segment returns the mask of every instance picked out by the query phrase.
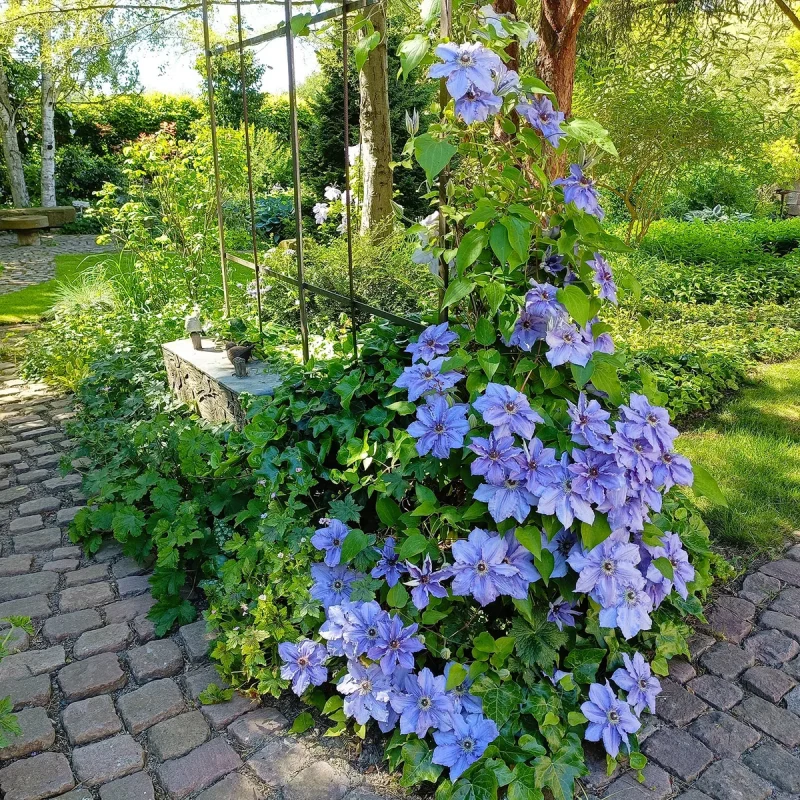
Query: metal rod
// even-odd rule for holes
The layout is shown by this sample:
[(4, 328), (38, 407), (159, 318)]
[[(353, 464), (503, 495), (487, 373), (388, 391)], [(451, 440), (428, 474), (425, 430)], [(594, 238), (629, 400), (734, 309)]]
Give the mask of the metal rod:
[[(392, 313), (355, 299), (351, 304), (358, 310), (404, 327), (420, 332), (425, 330), (426, 326), (419, 322)], [(302, 287), (310, 294), (319, 294), (347, 306), (352, 302), (349, 297), (315, 285), (305, 282)], [(273, 270), (263, 265), (261, 269), (263, 273), (295, 287), (300, 287), (299, 281), (295, 278)], [(229, 261), (254, 269), (255, 265), (251, 262), (234, 255), (228, 255)]]
[[(280, 38), (285, 35), (285, 29), (290, 23), (283, 22), (259, 35), (243, 40), (243, 47), (250, 47)], [(342, 11), (341, 7), (337, 7), (319, 13), (311, 17), (306, 24), (311, 25), (337, 17)], [(359, 10), (374, 4), (382, 0), (353, 0), (343, 5), (347, 12)], [(239, 43), (231, 43), (226, 45), (220, 45), (214, 48), (213, 55), (217, 55), (238, 50)]]
[(350, 136), (349, 113), (349, 65), (347, 11), (346, 5), (344, 3), (342, 7), (343, 87), (344, 117), (344, 170), (347, 256), (349, 295), (351, 303), (351, 321), (353, 352), (354, 361), (358, 359), (357, 323), (354, 302), (353, 255), (352, 244), (351, 194), (350, 177), (349, 148)]
[(241, 11), (241, 0), (236, 0), (237, 20), (239, 47), (240, 77), (242, 90), (242, 101), (246, 156), (252, 247), (255, 272), (256, 291), (259, 337), (263, 341), (262, 299), (261, 295), (260, 276), (258, 260), (258, 249), (255, 216), (255, 206), (249, 126), (247, 88), (244, 59), (243, 38)]
[[(443, 169), (439, 176), (439, 209), (438, 214), (439, 246), (445, 248), (445, 237), (447, 232), (443, 209), (447, 202), (447, 186), (448, 180), (447, 169)], [(440, 322), (447, 321), (449, 316), (448, 309), (443, 307), (444, 298), (449, 284), (449, 266), (442, 253), (439, 264), (440, 274), (443, 286), (439, 293), (440, 310), (439, 315)], [(440, 33), (442, 38), (450, 38), (452, 19), (452, 7), (451, 0), (441, 0)], [(440, 81), (439, 101), (442, 115), (444, 117), (444, 109), (449, 100), (449, 94), (446, 85), (446, 81), (443, 77)]]
[(230, 299), (229, 295), (223, 211), (221, 193), (221, 185), (214, 91), (210, 43), (207, 0), (202, 0), (202, 15), (207, 83), (211, 137), (213, 156), (216, 207), (218, 226), (219, 243), (223, 292), (224, 296), (225, 315), (230, 317)]
[(309, 349), (309, 340), (306, 311), (303, 240), (302, 217), (302, 205), (299, 140), (297, 110), (293, 34), (291, 27), (292, 6), (290, 0), (285, 0), (285, 32), (286, 40), (291, 144), (294, 190), (296, 234), (296, 243), (295, 247), (297, 267), (300, 323), (303, 359), (304, 363), (308, 362), (310, 356)]

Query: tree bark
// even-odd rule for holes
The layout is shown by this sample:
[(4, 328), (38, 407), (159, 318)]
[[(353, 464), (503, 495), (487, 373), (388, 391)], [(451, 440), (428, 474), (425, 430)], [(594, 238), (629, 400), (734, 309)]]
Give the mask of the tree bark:
[(19, 148), (16, 126), (16, 109), (11, 101), (7, 77), (3, 63), (0, 58), (0, 130), (2, 134), (2, 152), (7, 171), (14, 207), (29, 207), (30, 201), (24, 175), (22, 158)]
[(578, 30), (591, 0), (542, 0), (539, 27), (539, 47), (537, 59), (537, 71), (539, 76), (554, 93), (560, 110), (567, 115), (571, 114), (576, 60)]
[(55, 180), (55, 134), (54, 129), (55, 87), (51, 75), (43, 60), (41, 75), (42, 134), (41, 157), (41, 206), (46, 207), (56, 207)]
[[(383, 3), (377, 3), (365, 11), (376, 31), (381, 35), (380, 43), (370, 52), (359, 77), (360, 105), (361, 156), (363, 175), (362, 213), (360, 230), (362, 235), (392, 215), (392, 171), (390, 165), (392, 155), (388, 90), (388, 57), (386, 37), (386, 18)], [(359, 35), (363, 37), (365, 33), (363, 28)]]

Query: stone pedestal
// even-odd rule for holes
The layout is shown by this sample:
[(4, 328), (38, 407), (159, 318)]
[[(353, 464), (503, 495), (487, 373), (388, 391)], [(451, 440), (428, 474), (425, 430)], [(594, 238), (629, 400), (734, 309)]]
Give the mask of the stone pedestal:
[(248, 364), (248, 376), (243, 378), (235, 377), (234, 368), (222, 347), (207, 339), (202, 340), (203, 349), (195, 350), (189, 338), (162, 344), (162, 349), (170, 387), (174, 394), (182, 401), (193, 407), (202, 418), (214, 423), (230, 423), (241, 429), (245, 423), (245, 415), (239, 399), (240, 395), (246, 393), (256, 396), (272, 395), (275, 389), (280, 383), (280, 379), (264, 362), (252, 361)]

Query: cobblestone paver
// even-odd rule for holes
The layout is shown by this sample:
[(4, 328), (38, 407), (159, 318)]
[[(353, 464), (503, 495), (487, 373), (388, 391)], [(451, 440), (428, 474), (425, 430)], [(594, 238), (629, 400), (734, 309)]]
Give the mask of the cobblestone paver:
[[(328, 740), (316, 727), (300, 736), (290, 735), (291, 722), (303, 708), (292, 698), (264, 702), (240, 695), (218, 705), (202, 705), (197, 698), (210, 683), (224, 685), (207, 657), (209, 638), (203, 621), (185, 625), (168, 638), (158, 640), (146, 615), (153, 603), (145, 567), (124, 556), (118, 543), (108, 542), (90, 559), (66, 537), (69, 523), (84, 503), (75, 469), (62, 477), (57, 463), (71, 448), (61, 424), (70, 416), (69, 402), (42, 385), (16, 381), (12, 364), (0, 365), (0, 615), (23, 614), (35, 619), (35, 636), (14, 639), (14, 653), (0, 662), (0, 696), (11, 696), (23, 733), (0, 751), (0, 796), (5, 800), (254, 800), (378, 800), (397, 793), (382, 760), (382, 742), (376, 738), (360, 745), (346, 738)], [(639, 740), (649, 760), (641, 781), (619, 770), (607, 776), (604, 753), (590, 745), (587, 753), (592, 772), (583, 781), (587, 795), (605, 800), (781, 800), (800, 797), (800, 544), (746, 578), (738, 592), (718, 598), (706, 614), (710, 624), (690, 639), (692, 660), (674, 660), (655, 717), (646, 719)]]
[[(317, 727), (299, 736), (290, 734), (291, 721), (304, 709), (292, 697), (264, 705), (257, 699), (236, 695), (228, 702), (203, 707), (197, 696), (212, 682), (225, 686), (206, 656), (209, 640), (204, 621), (183, 626), (170, 637), (158, 639), (145, 615), (153, 603), (146, 568), (124, 556), (118, 544), (109, 542), (91, 559), (67, 539), (69, 523), (84, 503), (77, 469), (61, 477), (59, 461), (71, 448), (61, 424), (72, 415), (68, 401), (43, 385), (17, 382), (12, 364), (0, 362), (0, 615), (21, 614), (33, 617), (36, 635), (15, 637), (12, 648), (20, 651), (0, 661), (0, 697), (10, 696), (23, 731), (0, 753), (0, 796), (5, 800), (188, 800), (380, 800), (397, 793), (381, 759), (382, 749), (376, 739), (362, 744), (322, 737)], [(770, 757), (770, 751), (761, 752), (758, 763)]]
[(96, 235), (60, 235), (56, 233), (42, 233), (40, 244), (21, 248), (17, 243), (15, 234), (0, 233), (0, 264), (3, 268), (0, 272), (0, 295), (15, 291), (28, 286), (52, 279), (55, 273), (55, 256), (63, 254), (83, 254), (103, 252), (113, 248), (96, 244)]

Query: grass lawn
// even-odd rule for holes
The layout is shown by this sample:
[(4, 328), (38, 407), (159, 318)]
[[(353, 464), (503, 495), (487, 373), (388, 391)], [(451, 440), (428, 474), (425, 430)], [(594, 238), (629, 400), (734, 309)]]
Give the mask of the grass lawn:
[(704, 516), (718, 545), (734, 547), (736, 559), (752, 560), (779, 549), (788, 534), (800, 527), (800, 360), (759, 367), (755, 375), (756, 383), (743, 391), (718, 411), (681, 435), (677, 442), (681, 451), (711, 471), (727, 498), (729, 508), (714, 507), (701, 499)]
[(55, 277), (48, 281), (24, 288), (16, 292), (0, 295), (0, 324), (10, 324), (38, 321), (52, 306), (56, 298), (58, 284), (72, 282), (79, 274), (100, 262), (111, 259), (118, 260), (118, 253), (102, 253), (88, 255), (59, 255), (55, 257), (56, 270)]

